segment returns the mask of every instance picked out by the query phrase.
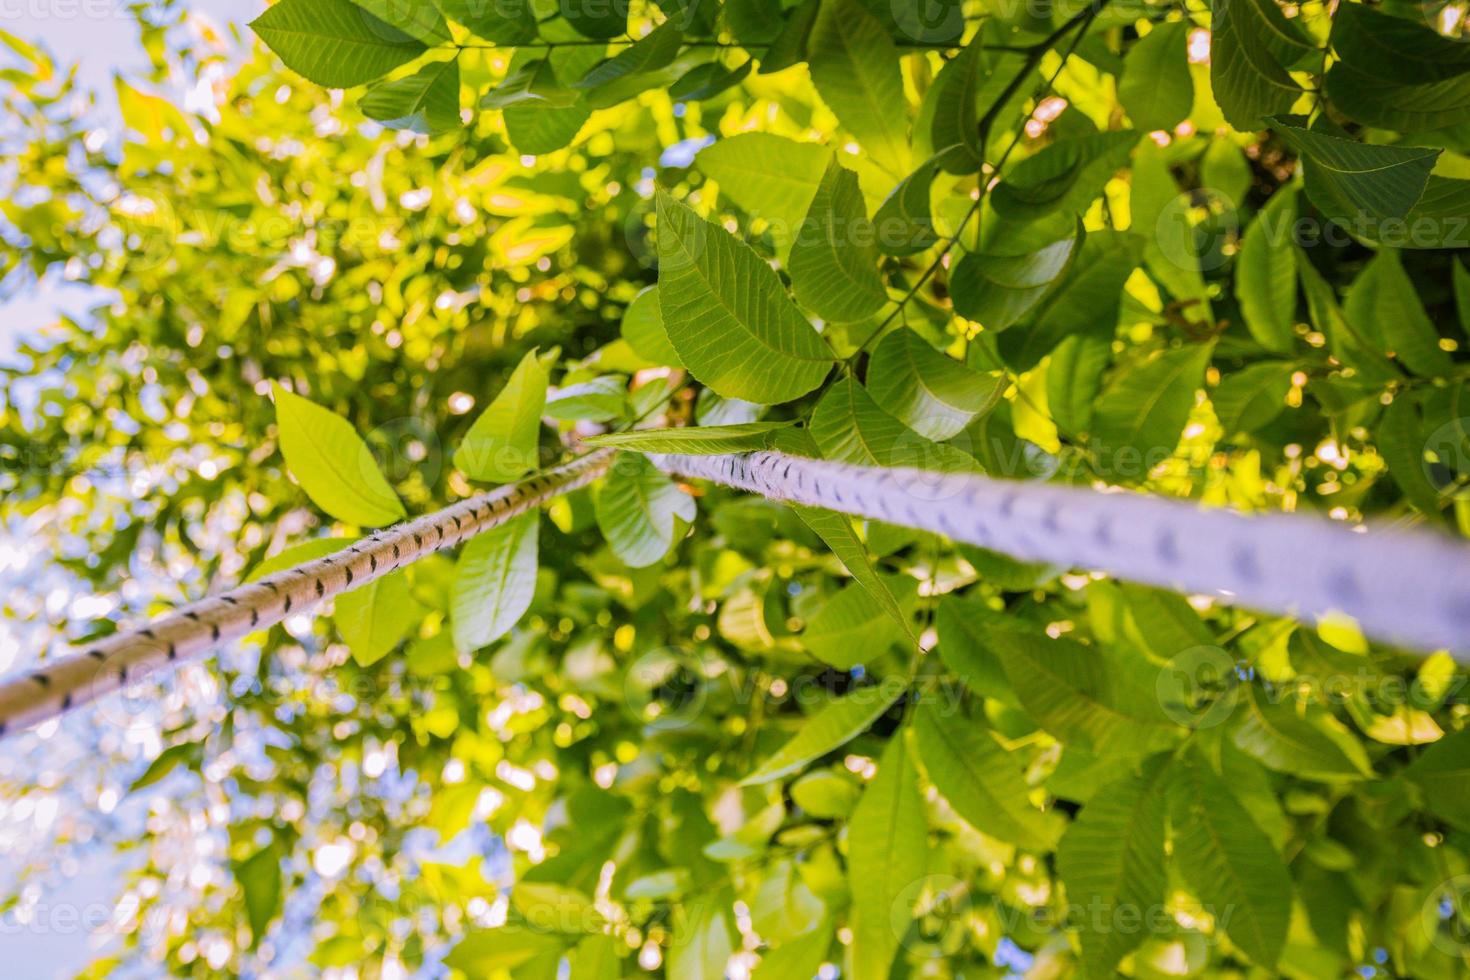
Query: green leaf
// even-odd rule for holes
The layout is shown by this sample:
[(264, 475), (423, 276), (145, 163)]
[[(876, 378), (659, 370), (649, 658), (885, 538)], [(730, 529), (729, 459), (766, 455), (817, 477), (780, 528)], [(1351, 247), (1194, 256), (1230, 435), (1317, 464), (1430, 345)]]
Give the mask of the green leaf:
[(643, 289), (626, 308), (621, 324), (621, 335), (637, 355), (652, 363), (674, 367), (683, 366), (669, 340), (662, 318), (657, 285)]
[(1176, 737), (1173, 728), (1164, 723), (1155, 700), (1145, 714), (1138, 678), (1113, 669), (1124, 665), (1100, 651), (1072, 640), (998, 628), (987, 634), (991, 647), (998, 656), (1022, 706), (1045, 729), (1063, 743), (1099, 752), (1106, 750), (1135, 755), (1167, 746)]
[(931, 703), (921, 702), (914, 719), (915, 745), (919, 759), (934, 786), (961, 818), (977, 829), (1000, 840), (1040, 852), (1049, 852), (1055, 848), (1066, 822), (1058, 813), (1044, 813), (1028, 802), (1029, 791), (1017, 762), (999, 745), (986, 728), (973, 720), (942, 712)]
[(696, 512), (695, 501), (641, 455), (625, 455), (617, 459), (604, 482), (596, 500), (597, 522), (613, 552), (629, 567), (642, 568), (656, 563), (668, 553), (675, 540), (676, 519), (687, 524), (693, 522)]
[(1451, 262), (1452, 272), (1452, 282), (1461, 333), (1466, 339), (1470, 341), (1470, 272), (1463, 263), (1463, 260), (1456, 260)]
[(1445, 736), (1428, 746), (1424, 751), (1403, 773), (1404, 777), (1419, 789), (1430, 812), (1458, 829), (1470, 831), (1470, 731), (1460, 731)]
[(1165, 850), (1166, 802), (1163, 760), (1157, 759), (1101, 787), (1084, 806), (1059, 843), (1056, 862), (1070, 904), (1084, 909), (1101, 911), (1102, 915), (1086, 914), (1078, 921), (1083, 961), (1088, 976), (1111, 977), (1119, 960), (1147, 938), (1144, 928), (1126, 928), (1127, 923), (1147, 921), (1151, 912), (1162, 907), (1168, 896)]
[(844, 819), (849, 816), (860, 795), (860, 789), (852, 779), (834, 768), (811, 772), (792, 783), (788, 790), (792, 801), (810, 816), (820, 818)]
[(812, 80), (825, 103), (833, 110), (843, 127), (857, 140), (865, 154), (878, 166), (898, 180), (911, 170), (906, 127), (910, 115), (904, 94), (897, 48), (880, 22), (856, 0), (823, 0), (811, 33), (808, 49)]
[(628, 405), (626, 379), (620, 376), (604, 375), (582, 382), (562, 387), (547, 398), (543, 413), (552, 418), (567, 421), (580, 421), (603, 422), (617, 418), (626, 413)]
[(283, 0), (268, 7), (250, 26), (289, 67), (317, 85), (344, 89), (374, 81), (427, 50), (422, 42), (388, 24), (348, 0)]
[(1345, 4), (1333, 17), (1331, 42), (1338, 58), (1325, 77), (1326, 92), (1335, 109), (1368, 126), (1403, 131), (1447, 128), (1470, 121), (1470, 60), (1463, 43), (1440, 34), (1428, 24), (1389, 14), (1362, 4)]
[(516, 925), (507, 925), (492, 929), (474, 929), (468, 932), (443, 959), (445, 965), (475, 977), (490, 976), (501, 970), (512, 970), (539, 956), (563, 951), (569, 943), (571, 937)]
[(632, 76), (654, 71), (668, 66), (678, 56), (684, 36), (675, 21), (669, 19), (633, 44), (624, 48), (614, 56), (600, 63), (573, 85), (579, 89), (596, 89)]
[(1236, 295), (1246, 327), (1256, 341), (1269, 350), (1280, 353), (1289, 353), (1294, 349), (1297, 300), (1297, 275), (1293, 234), (1297, 213), (1295, 188), (1287, 186), (1276, 191), (1246, 229), (1236, 264), (1234, 280)]
[(622, 974), (621, 950), (627, 946), (610, 934), (595, 934), (584, 937), (569, 957), (569, 980), (621, 980)]
[(866, 382), (868, 391), (876, 402), (915, 431), (929, 439), (942, 440), (955, 436), (976, 417), (992, 409), (1001, 400), (1008, 383), (1000, 374), (981, 374), (960, 361), (937, 350), (915, 332), (905, 328), (891, 332), (879, 343), (870, 360)]
[(841, 746), (867, 730), (904, 693), (899, 685), (889, 682), (854, 689), (821, 708), (806, 720), (796, 734), (740, 783), (745, 786), (763, 784), (792, 773)]
[(940, 240), (932, 215), (932, 185), (940, 170), (965, 155), (963, 147), (951, 146), (929, 159), (896, 186), (882, 203), (874, 218), (878, 249), (887, 255), (900, 256), (913, 255), (933, 247)]
[(955, 311), (991, 331), (1001, 331), (1019, 322), (1037, 306), (1058, 281), (1065, 276), (1077, 254), (1084, 234), (1079, 223), (1075, 235), (1052, 243), (1037, 251), (1021, 255), (1000, 255), (970, 252), (955, 265), (950, 278), (950, 288)]
[(797, 300), (827, 321), (842, 323), (865, 319), (883, 306), (888, 296), (877, 269), (878, 251), (856, 175), (840, 166), (834, 158), (829, 164), (791, 250), (788, 266)]
[(973, 172), (983, 161), (983, 149), (980, 144), (977, 92), (983, 48), (978, 36), (941, 68), (933, 83), (933, 90), (925, 101), (932, 100), (933, 109), (930, 124), (930, 143), (937, 152), (956, 145), (963, 150), (963, 157), (953, 158), (951, 164), (958, 173), (963, 160), (963, 172)]
[(599, 40), (610, 40), (626, 34), (630, 4), (628, 0), (607, 0), (607, 2), (589, 3), (578, 2), (559, 4), (556, 8), (573, 28), (584, 37)]
[(1325, 711), (1317, 707), (1300, 705), (1294, 698), (1283, 701), (1269, 700), (1264, 693), (1248, 688), (1250, 696), (1242, 700), (1246, 709), (1232, 734), (1233, 742), (1241, 750), (1274, 771), (1289, 773), (1301, 778), (1327, 781), (1366, 778), (1372, 775), (1371, 766), (1358, 740)]
[(1112, 357), (1110, 341), (1100, 337), (1087, 335), (1074, 335), (1067, 338), (1054, 349), (1046, 369), (1046, 385), (1047, 407), (1053, 420), (1061, 431), (1075, 436), (1087, 431), (1091, 427), (1097, 397), (1102, 385), (1102, 376)]
[(1116, 377), (1097, 401), (1090, 443), (1101, 471), (1113, 478), (1142, 481), (1156, 465), (1172, 456), (1193, 407), (1213, 350), (1211, 343), (1166, 352), (1145, 363), (1131, 367)]
[(773, 432), (797, 424), (793, 421), (770, 421), (733, 424), (629, 431), (587, 437), (582, 442), (594, 446), (607, 446), (645, 453), (670, 453), (700, 455), (752, 452), (771, 448)]
[(808, 933), (786, 941), (763, 955), (754, 975), (755, 980), (809, 980), (818, 975), (832, 942), (832, 928), (824, 922)]
[(505, 109), (513, 106), (532, 105), (547, 108), (564, 108), (575, 105), (581, 97), (578, 93), (559, 84), (550, 59), (540, 58), (532, 60), (516, 60), (500, 84), (488, 90), (481, 98), (480, 109)]
[(847, 862), (852, 901), (852, 963), (854, 980), (886, 980), (908, 922), (908, 914), (918, 897), (928, 855), (928, 831), (924, 803), (902, 728), (890, 739), (879, 762), (877, 774), (865, 789), (847, 827)]
[(1385, 408), (1374, 433), (1374, 443), (1387, 465), (1393, 480), (1412, 504), (1427, 516), (1438, 517), (1443, 503), (1439, 488), (1429, 479), (1425, 454), (1428, 441), (1420, 411), (1412, 392), (1400, 392)]
[(251, 570), (244, 580), (246, 584), (257, 581), (267, 576), (322, 557), (344, 549), (353, 543), (350, 538), (314, 538), (289, 546), (262, 561)]
[(777, 34), (761, 59), (760, 74), (768, 74), (778, 72), (806, 61), (810, 37), (821, 6), (821, 0), (801, 0), (787, 15), (784, 23), (779, 26)]
[(1014, 624), (1006, 619), (1004, 614), (992, 609), (978, 598), (950, 595), (941, 598), (937, 607), (935, 623), (939, 654), (946, 667), (961, 679), (971, 692), (982, 698), (992, 698), (1014, 706), (1020, 704), (1002, 664), (989, 641), (990, 633), (997, 628), (1013, 628)]
[(476, 536), (464, 545), (456, 565), (450, 607), (455, 645), (459, 651), (470, 652), (493, 643), (511, 630), (529, 608), (535, 591), (538, 566), (539, 513), (533, 512), (520, 516)]
[(798, 937), (822, 923), (825, 910), (823, 903), (804, 882), (792, 860), (780, 859), (769, 864), (750, 904), (750, 912), (753, 929), (766, 941), (778, 943)]
[(536, 18), (529, 0), (440, 0), (434, 0), (446, 16), (465, 27), (477, 37), (495, 44), (512, 47), (533, 41), (537, 34)]
[(386, 656), (419, 623), (424, 611), (413, 598), (404, 571), (397, 570), (341, 595), (335, 599), (333, 621), (351, 651), (354, 661), (361, 666), (369, 666)]
[(1187, 47), (1190, 23), (1186, 18), (1157, 25), (1128, 52), (1124, 74), (1118, 85), (1118, 97), (1127, 112), (1134, 127), (1142, 131), (1172, 130), (1188, 116), (1194, 100), (1194, 87), (1189, 68)]
[(1404, 271), (1399, 251), (1386, 248), (1380, 250), (1360, 273), (1348, 292), (1343, 309), (1348, 321), (1360, 326), (1375, 325), (1378, 340), (1414, 373), (1424, 377), (1442, 376), (1450, 372), (1454, 365), (1448, 353), (1439, 347), (1439, 334), (1419, 298), (1419, 290)]
[(389, 128), (436, 135), (458, 129), (462, 126), (459, 103), (460, 93), (460, 74), (457, 59), (428, 64), (414, 75), (375, 84), (366, 91), (358, 104), (365, 115), (382, 123)]
[[(571, 46), (554, 47), (544, 58), (546, 65), (538, 71), (530, 90), (544, 97), (506, 106), (502, 115), (507, 135), (513, 147), (520, 153), (537, 155), (550, 153), (567, 147), (577, 136), (592, 114), (592, 109), (582, 98), (568, 103), (569, 96), (563, 86), (563, 80), (581, 78), (602, 58), (600, 46)], [(507, 74), (513, 76), (525, 65), (537, 59), (541, 49), (519, 48), (511, 60)], [(547, 42), (560, 43), (575, 39), (575, 35), (562, 24), (562, 31), (554, 30), (559, 22), (553, 22), (542, 30)]]
[(952, 446), (930, 440), (912, 431), (880, 408), (866, 389), (852, 378), (845, 378), (832, 385), (813, 411), (810, 432), (824, 458), (842, 462), (881, 467), (908, 467), (946, 472), (972, 472), (979, 468), (973, 459)]
[(545, 409), (548, 378), (546, 370), (533, 348), (522, 359), (501, 391), (470, 427), (454, 456), (454, 463), (469, 479), (501, 483), (513, 481), (536, 468), (538, 437), (542, 414)]
[(908, 638), (916, 642), (910, 615), (903, 607), (891, 586), (889, 579), (879, 574), (865, 546), (858, 537), (848, 516), (820, 508), (788, 504), (801, 520), (816, 533), (843, 564), (855, 580), (883, 610)]
[(674, 100), (696, 102), (710, 99), (740, 84), (752, 71), (754, 62), (748, 58), (733, 70), (718, 62), (710, 62), (693, 67), (668, 88), (669, 97)]
[(280, 911), (282, 904), (282, 879), (279, 850), (272, 842), (249, 857), (232, 865), (234, 876), (242, 891), (246, 912), (246, 920), (251, 932), (251, 949), (258, 947), (267, 932), (270, 923)]
[(1135, 234), (1104, 229), (1088, 232), (1068, 275), (1044, 301), (1028, 329), (1007, 331), (999, 338), (999, 346), (1007, 361), (1019, 370), (1029, 370), (1066, 337), (1079, 334), (1111, 344), (1117, 325), (1125, 284), (1142, 259), (1144, 248), (1142, 240)]
[(1409, 249), (1464, 248), (1470, 241), (1467, 231), (1470, 221), (1465, 216), (1470, 213), (1470, 180), (1448, 178), (1431, 174), (1420, 198), (1411, 209), (1401, 225), (1387, 222), (1380, 228), (1367, 227), (1356, 236), (1365, 242)]
[(1199, 176), (1202, 192), (1218, 198), (1221, 207), (1237, 208), (1244, 202), (1253, 182), (1251, 167), (1245, 154), (1237, 143), (1231, 137), (1218, 136), (1210, 141), (1199, 163)]
[(1297, 23), (1286, 18), (1274, 0), (1217, 0), (1212, 27), (1211, 60), (1211, 84), (1216, 100), (1229, 124), (1243, 133), (1259, 129), (1263, 118), (1289, 111), (1303, 91), (1287, 70), (1317, 53), (1316, 48)]
[(1082, 212), (1099, 196), (1107, 180), (1126, 163), (1140, 135), (1133, 131), (1112, 131), (1058, 140), (1015, 166), (991, 192), (992, 205), (1000, 216), (1017, 221), (1033, 221), (1056, 211)]
[[(840, 590), (813, 615), (801, 635), (802, 644), (818, 659), (841, 670), (877, 662), (895, 645), (905, 643), (911, 636), (907, 614), (902, 623), (896, 623), (867, 589), (855, 582)], [(883, 586), (894, 593), (901, 593), (900, 605), (906, 600), (911, 603), (917, 592), (913, 579), (888, 577)]]
[(1281, 956), (1291, 916), (1293, 884), (1287, 865), (1229, 787), (1192, 753), (1173, 765), (1168, 793), (1175, 862), (1191, 889), (1236, 945), (1260, 967), (1273, 968)]
[(1422, 195), (1435, 162), (1443, 150), (1435, 148), (1375, 145), (1360, 143), (1319, 132), (1307, 130), (1274, 117), (1271, 125), (1306, 162), (1306, 188), (1309, 199), (1327, 216), (1338, 220), (1350, 230), (1404, 217)]
[(1297, 368), (1293, 363), (1267, 361), (1253, 364), (1225, 377), (1220, 384), (1211, 394), (1211, 400), (1223, 431), (1228, 435), (1240, 432), (1255, 432), (1269, 424), (1285, 410), (1287, 396), (1292, 387), (1292, 378)]
[(816, 143), (800, 143), (784, 137), (762, 132), (748, 132), (719, 140), (700, 152), (697, 158), (699, 169), (718, 183), (721, 194), (730, 198), (745, 212), (768, 222), (779, 254), (784, 254), (790, 247), (832, 159), (831, 150)]
[(447, 44), (451, 38), (445, 19), (436, 3), (417, 0), (352, 0), (355, 4), (391, 26), (429, 45)]
[(705, 895), (703, 901), (691, 907), (676, 924), (666, 974), (669, 980), (700, 980), (725, 976), (729, 959), (734, 952), (725, 907)]
[(1329, 348), (1337, 359), (1355, 370), (1367, 383), (1394, 380), (1401, 377), (1397, 368), (1385, 355), (1382, 344), (1367, 335), (1346, 318), (1338, 302), (1334, 288), (1316, 269), (1303, 251), (1298, 250), (1296, 264), (1306, 299), (1311, 322), (1327, 339)]
[(790, 401), (816, 388), (831, 370), (832, 355), (824, 342), (786, 296), (776, 273), (743, 243), (661, 191), (658, 196), (659, 286), (660, 306), (670, 341), (693, 376), (722, 396), (769, 404)]
[(345, 523), (367, 527), (385, 526), (407, 515), (403, 506), (378, 467), (368, 447), (346, 420), (274, 383), (272, 385), (281, 450), (291, 472), (311, 500), (326, 513)]
[(128, 792), (133, 792), (157, 784), (181, 765), (197, 771), (203, 760), (204, 743), (200, 740), (175, 744), (164, 749), (152, 761), (145, 771), (130, 784)]

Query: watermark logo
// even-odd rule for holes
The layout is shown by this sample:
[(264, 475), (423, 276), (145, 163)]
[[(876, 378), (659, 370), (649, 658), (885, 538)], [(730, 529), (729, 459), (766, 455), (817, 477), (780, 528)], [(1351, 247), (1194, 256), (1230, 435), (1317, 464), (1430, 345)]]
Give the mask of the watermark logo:
[(1209, 729), (1220, 725), (1230, 717), (1239, 699), (1240, 674), (1236, 660), (1218, 646), (1200, 645), (1183, 651), (1158, 673), (1155, 686), (1156, 696), (1166, 715), (1175, 723), (1193, 730)]
[(1441, 952), (1458, 959), (1470, 952), (1470, 874), (1460, 874), (1444, 882), (1428, 896), (1421, 909), (1421, 924), (1434, 947)]
[(655, 731), (677, 731), (694, 723), (702, 712), (708, 699), (705, 664), (697, 653), (670, 647), (662, 647), (643, 654), (628, 667), (624, 679), (624, 698), (632, 713)]
[(1445, 423), (1436, 428), (1426, 441), (1422, 464), (1426, 479), (1445, 497), (1456, 497), (1470, 492), (1470, 418), (1462, 417)]

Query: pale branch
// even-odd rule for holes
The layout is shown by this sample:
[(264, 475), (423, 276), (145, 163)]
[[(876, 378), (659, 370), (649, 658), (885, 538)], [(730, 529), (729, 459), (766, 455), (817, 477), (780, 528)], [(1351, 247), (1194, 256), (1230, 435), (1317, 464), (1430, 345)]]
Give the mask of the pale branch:
[[(1446, 649), (1470, 662), (1470, 548), (1449, 537), (1418, 530), (1363, 530), (1309, 515), (1251, 515), (1138, 493), (913, 469), (858, 466), (767, 452), (748, 454), (650, 456), (654, 464), (674, 476), (708, 480), (763, 496), (931, 532), (1025, 560), (1102, 572), (1124, 579), (1188, 593), (1208, 594), (1239, 605), (1291, 617), (1348, 615), (1369, 637), (1422, 650)], [(234, 589), (90, 645), (85, 651), (0, 685), (0, 734), (35, 725), (138, 679), (149, 671), (197, 656), (436, 551), (446, 549), (595, 479), (610, 467), (612, 450), (598, 450), (523, 482), (502, 488), (372, 535), (345, 550)]]

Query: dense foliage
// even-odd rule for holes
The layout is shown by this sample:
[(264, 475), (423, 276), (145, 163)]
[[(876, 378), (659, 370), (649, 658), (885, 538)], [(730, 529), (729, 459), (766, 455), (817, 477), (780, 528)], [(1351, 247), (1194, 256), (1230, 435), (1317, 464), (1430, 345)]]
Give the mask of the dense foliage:
[[(281, 0), (252, 26), (290, 73), (262, 53), (219, 85), (211, 119), (119, 82), (125, 139), (98, 138), (46, 55), (10, 39), (28, 69), (3, 76), (7, 109), (30, 124), (3, 137), (10, 191), (0, 265), (9, 285), (52, 271), (112, 292), (113, 302), (25, 348), (25, 368), (7, 372), (0, 435), (6, 514), (54, 536), (69, 567), (118, 604), (61, 630), (71, 641), (154, 611), (128, 578), (162, 571), (182, 597), (323, 553), (330, 543), (525, 475), (600, 441), (626, 449), (600, 485), (337, 600), (331, 621), (274, 630), (208, 668), (224, 695), (174, 699), (160, 724), (126, 698), (148, 737), (101, 743), (117, 755), (166, 745), (127, 771), (148, 812), (117, 956), (192, 977), (339, 967), (370, 977), (449, 968), (469, 976), (811, 977), (826, 963), (851, 976), (1461, 976), (1470, 958), (1470, 740), (1464, 672), (1442, 651), (1390, 650), (1341, 619), (1305, 624), (1062, 568), (1040, 567), (905, 529), (670, 481), (638, 452), (782, 450), (844, 461), (1105, 485), (1232, 506), (1470, 531), (1465, 347), (1470, 338), (1470, 53), (1453, 5), (1106, 2), (1018, 7), (993, 1)], [(71, 783), (89, 805), (113, 789), (97, 774)], [(161, 74), (177, 56), (151, 34)]]

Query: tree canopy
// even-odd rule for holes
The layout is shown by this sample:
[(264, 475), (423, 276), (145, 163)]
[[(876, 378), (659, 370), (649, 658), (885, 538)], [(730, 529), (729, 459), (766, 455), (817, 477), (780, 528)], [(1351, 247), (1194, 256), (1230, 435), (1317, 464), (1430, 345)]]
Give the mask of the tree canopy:
[[(1118, 0), (1018, 5), (982, 0), (279, 0), (255, 21), (243, 63), (171, 6), (142, 26), (154, 73), (116, 82), (116, 132), (48, 53), (9, 33), (0, 96), (18, 126), (0, 130), (0, 290), (60, 276), (106, 298), (22, 344), (0, 395), (0, 515), (48, 553), (82, 603), (22, 589), (5, 602), (52, 656), (180, 603), (342, 548), (363, 533), (535, 474), (600, 444), (620, 451), (598, 483), (337, 598), (325, 617), (302, 616), (29, 736), (1, 771), (21, 876), (7, 913), (33, 922), (51, 869), (116, 846), (128, 868), (93, 974), (286, 975), (705, 978), (1068, 976), (1462, 976), (1470, 957), (1470, 698), (1448, 652), (1385, 646), (1340, 616), (1305, 622), (1066, 567), (1040, 566), (910, 529), (668, 477), (645, 454), (780, 451), (841, 462), (1117, 489), (1255, 511), (1470, 534), (1470, 270), (1470, 53), (1456, 4)], [(180, 74), (214, 85), (210, 110), (186, 112), (160, 92)]]

